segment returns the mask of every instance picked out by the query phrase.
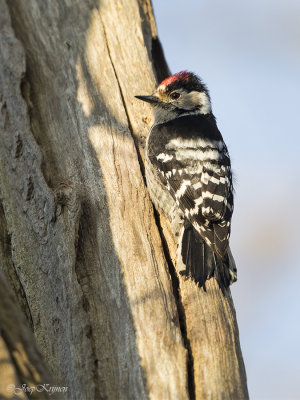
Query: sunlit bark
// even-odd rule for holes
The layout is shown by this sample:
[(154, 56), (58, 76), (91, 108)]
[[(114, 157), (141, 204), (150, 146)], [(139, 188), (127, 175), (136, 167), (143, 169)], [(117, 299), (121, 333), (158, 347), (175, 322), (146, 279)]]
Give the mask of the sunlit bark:
[[(2, 384), (39, 383), (52, 375), (54, 384), (69, 387), (66, 398), (85, 399), (227, 399), (247, 398), (246, 378), (239, 342), (235, 313), (230, 293), (223, 296), (213, 279), (209, 282), (207, 294), (177, 274), (174, 258), (176, 247), (168, 222), (161, 216), (155, 215), (143, 178), (144, 140), (151, 124), (151, 109), (134, 99), (135, 94), (150, 93), (157, 82), (169, 74), (157, 36), (151, 5), (149, 0), (100, 1), (34, 0), (0, 0), (0, 110), (0, 159), (1, 243), (3, 280), (9, 282), (18, 304), (0, 304), (1, 316), (5, 306), (9, 311), (7, 319), (0, 318), (2, 332), (10, 332), (5, 324), (16, 324), (12, 310), (18, 306), (27, 317), (27, 322), (20, 320), (21, 330), (31, 343), (27, 348), (22, 338), (10, 337), (39, 372), (33, 380), (21, 374), (14, 361), (12, 347), (0, 340), (0, 360), (6, 359), (12, 368)], [(37, 352), (31, 329), (43, 356)], [(35, 364), (31, 358), (31, 352), (36, 352)]]

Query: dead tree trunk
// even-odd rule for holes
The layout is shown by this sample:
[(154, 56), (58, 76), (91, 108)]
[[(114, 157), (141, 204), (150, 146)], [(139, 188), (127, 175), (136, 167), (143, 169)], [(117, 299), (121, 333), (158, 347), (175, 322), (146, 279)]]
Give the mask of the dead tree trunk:
[[(7, 384), (36, 383), (51, 379), (47, 367), (51, 372), (54, 384), (68, 387), (67, 399), (248, 399), (245, 371), (239, 341), (234, 308), (229, 291), (224, 298), (213, 279), (209, 281), (207, 294), (190, 281), (184, 281), (177, 273), (174, 258), (175, 246), (168, 223), (162, 216), (156, 218), (143, 180), (143, 141), (151, 124), (149, 108), (134, 99), (134, 94), (149, 93), (168, 72), (157, 36), (150, 0), (91, 0), (87, 1), (73, 0), (0, 0), (0, 195), (1, 269), (29, 323), (15, 321), (13, 302), (0, 302), (0, 362), (6, 359), (14, 371), (8, 376), (1, 376), (0, 394), (6, 399), (13, 395), (5, 392)], [(19, 346), (37, 372), (34, 378), (21, 373), (22, 368), (14, 356)], [(42, 356), (37, 351), (30, 328), (33, 332)], [(18, 335), (13, 332), (19, 322)], [(7, 289), (1, 284), (1, 293)]]

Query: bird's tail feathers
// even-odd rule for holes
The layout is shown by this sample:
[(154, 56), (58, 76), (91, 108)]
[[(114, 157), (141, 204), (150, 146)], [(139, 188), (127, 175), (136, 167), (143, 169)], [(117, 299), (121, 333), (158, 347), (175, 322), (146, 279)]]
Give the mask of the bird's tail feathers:
[(206, 291), (205, 282), (213, 276), (215, 277), (220, 287), (223, 292), (229, 285), (237, 280), (237, 272), (235, 263), (230, 249), (229, 248), (227, 254), (223, 260), (215, 254), (191, 224), (187, 221), (185, 221), (179, 240), (179, 246), (177, 252), (177, 258), (179, 266), (182, 270), (179, 272), (187, 278), (191, 277), (196, 283)]

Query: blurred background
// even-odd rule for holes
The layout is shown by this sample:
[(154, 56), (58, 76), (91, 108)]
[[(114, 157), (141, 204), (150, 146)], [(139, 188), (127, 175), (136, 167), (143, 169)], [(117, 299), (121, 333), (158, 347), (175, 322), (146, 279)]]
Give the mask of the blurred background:
[(300, 132), (299, 125), (300, 103), (300, 0), (254, 0), (247, 2), (236, 0), (163, 0), (152, 0), (160, 38), (172, 73), (187, 69), (197, 73), (207, 85), (210, 91), (214, 113), (221, 131), (230, 151), (236, 179), (236, 192), (231, 245), (238, 268), (238, 282), (231, 287), (238, 319), (242, 349), (247, 373), (251, 400), (276, 399), (300, 399), (300, 290), (300, 253)]

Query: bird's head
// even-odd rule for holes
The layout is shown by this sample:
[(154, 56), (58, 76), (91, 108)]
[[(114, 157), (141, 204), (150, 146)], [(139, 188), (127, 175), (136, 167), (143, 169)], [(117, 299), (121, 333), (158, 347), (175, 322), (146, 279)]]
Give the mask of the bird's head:
[(134, 96), (137, 98), (151, 104), (154, 109), (155, 119), (155, 123), (161, 123), (184, 115), (195, 114), (209, 114), (211, 111), (211, 105), (208, 91), (205, 86), (195, 74), (185, 71), (181, 71), (161, 82), (156, 91), (151, 96)]

